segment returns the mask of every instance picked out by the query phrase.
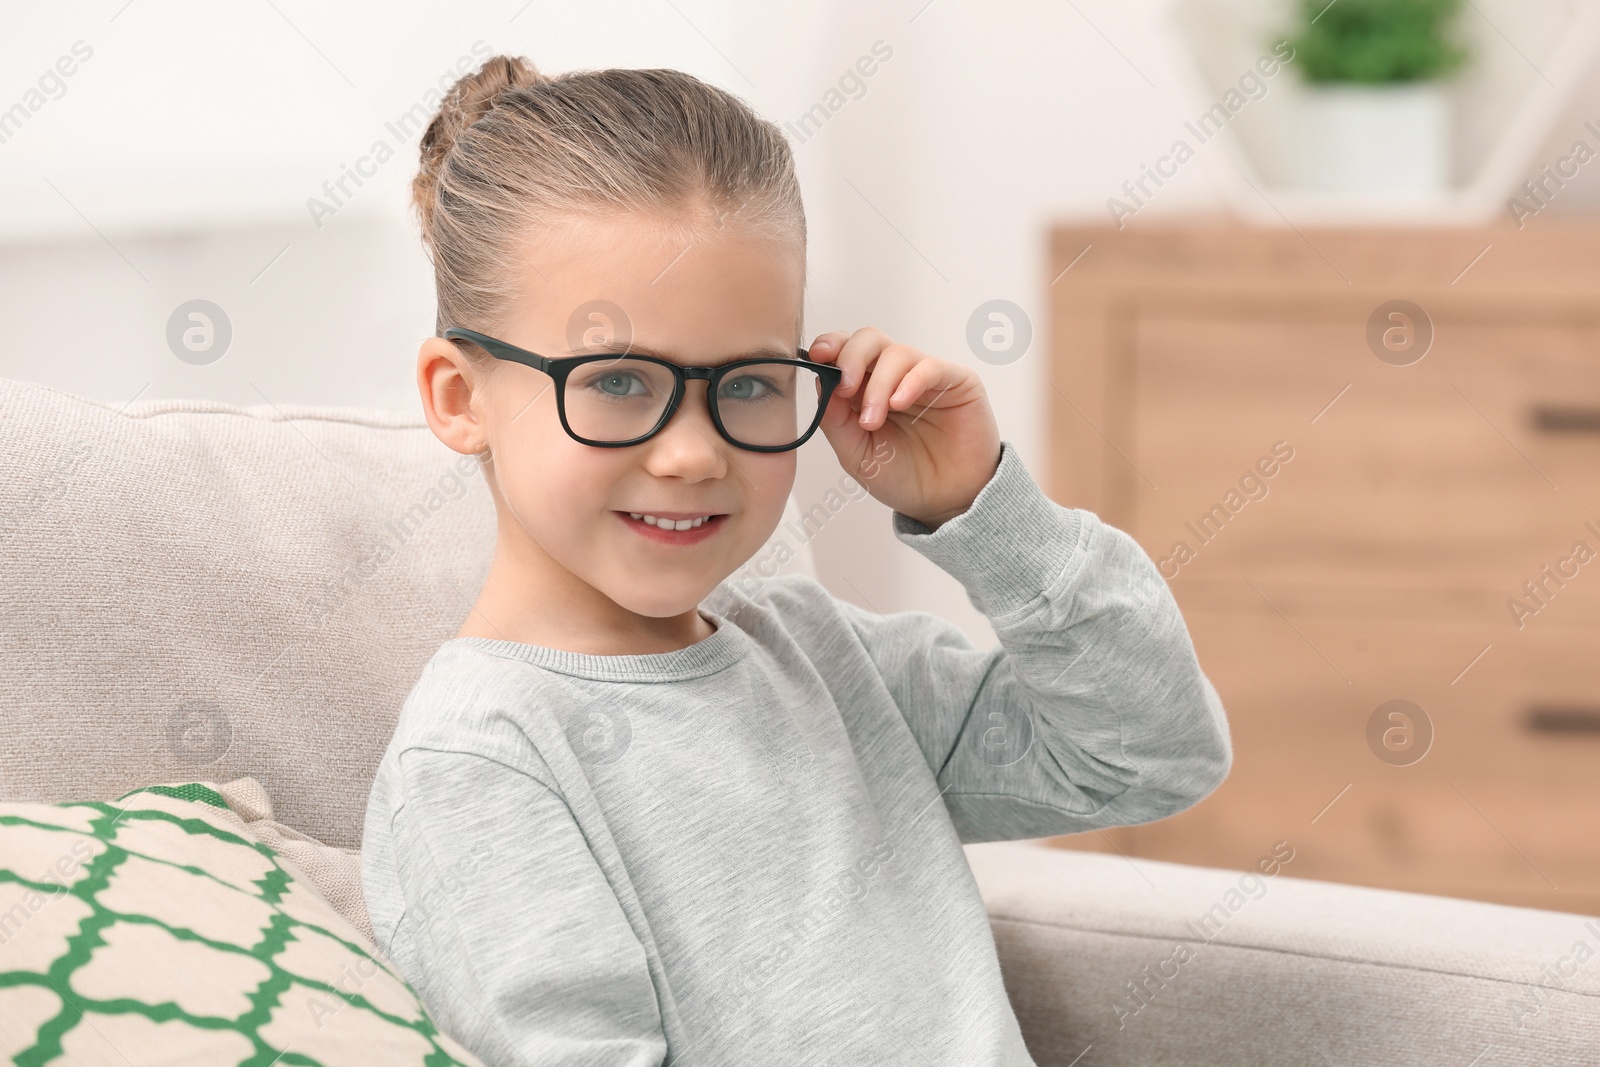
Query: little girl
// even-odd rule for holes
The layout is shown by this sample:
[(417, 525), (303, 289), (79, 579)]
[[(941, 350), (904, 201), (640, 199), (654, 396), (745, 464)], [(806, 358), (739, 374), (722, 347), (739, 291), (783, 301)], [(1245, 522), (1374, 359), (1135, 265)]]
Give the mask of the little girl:
[[(1128, 534), (1046, 497), (997, 426), (977, 374), (866, 329), (824, 333), (800, 350), (807, 230), (787, 141), (735, 97), (678, 71), (611, 69), (544, 78), (523, 59), (497, 56), (456, 84), (423, 136), (414, 196), (436, 273), (439, 335), (421, 345), (417, 378), (431, 430), (455, 452), (478, 455), (498, 511), (497, 545), (484, 587), (458, 635), (440, 647), (409, 694), (370, 795), (362, 855), (364, 888), (379, 946), (411, 981), (441, 1027), (493, 1065), (884, 1065), (975, 1067), (1032, 1065), (1001, 978), (990, 926), (961, 844), (1070, 834), (1168, 817), (1207, 796), (1228, 774), (1232, 750), (1223, 710), (1158, 568)], [(775, 531), (793, 485), (797, 447), (817, 429), (872, 496), (891, 508), (894, 536), (957, 578), (1001, 639), (995, 650), (977, 650), (956, 626), (927, 612), (869, 613), (798, 574), (752, 583), (725, 582)]]

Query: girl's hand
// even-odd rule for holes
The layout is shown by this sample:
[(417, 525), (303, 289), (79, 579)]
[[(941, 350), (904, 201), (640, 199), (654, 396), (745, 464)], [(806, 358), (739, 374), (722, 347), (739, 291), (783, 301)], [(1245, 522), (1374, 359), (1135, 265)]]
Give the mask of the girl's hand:
[(997, 470), (1001, 448), (998, 428), (981, 380), (971, 368), (931, 357), (906, 345), (893, 343), (881, 330), (866, 326), (852, 333), (832, 332), (820, 334), (808, 350), (813, 361), (838, 365), (845, 377), (833, 394), (819, 426), (846, 470), (857, 476), (873, 498), (933, 529), (964, 512)]

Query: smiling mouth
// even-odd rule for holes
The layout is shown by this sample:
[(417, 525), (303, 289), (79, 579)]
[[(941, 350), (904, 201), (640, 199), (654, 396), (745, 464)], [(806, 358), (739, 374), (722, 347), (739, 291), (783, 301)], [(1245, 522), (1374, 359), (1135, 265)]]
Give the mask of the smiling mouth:
[(727, 523), (728, 514), (715, 514), (677, 519), (653, 516), (646, 513), (636, 513), (616, 511), (616, 515), (629, 527), (649, 540), (664, 544), (685, 545), (697, 543), (711, 537)]
[(683, 530), (696, 528), (711, 520), (725, 517), (724, 515), (709, 513), (705, 515), (693, 517), (658, 516), (645, 513), (626, 513), (632, 519), (652, 525), (664, 530)]

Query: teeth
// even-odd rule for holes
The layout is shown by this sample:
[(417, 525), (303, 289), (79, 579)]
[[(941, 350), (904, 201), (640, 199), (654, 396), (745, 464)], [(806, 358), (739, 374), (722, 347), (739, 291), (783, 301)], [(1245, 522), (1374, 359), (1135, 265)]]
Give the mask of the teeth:
[(710, 516), (704, 516), (699, 518), (674, 521), (636, 513), (629, 513), (631, 518), (669, 530), (685, 530), (701, 526), (708, 520)]

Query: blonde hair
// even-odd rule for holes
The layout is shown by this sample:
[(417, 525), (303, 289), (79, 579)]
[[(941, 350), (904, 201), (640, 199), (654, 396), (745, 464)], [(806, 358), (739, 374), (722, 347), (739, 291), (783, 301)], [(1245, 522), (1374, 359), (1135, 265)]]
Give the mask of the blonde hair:
[(412, 184), (413, 201), (435, 274), (438, 332), (453, 324), (491, 332), (503, 320), (519, 290), (517, 244), (572, 217), (642, 212), (660, 221), (668, 232), (694, 233), (723, 226), (731, 215), (747, 233), (796, 244), (803, 261), (806, 236), (804, 210), (789, 144), (776, 124), (759, 118), (739, 97), (672, 69), (614, 69), (575, 71), (550, 79), (522, 57), (494, 56), (454, 84), (420, 139), (420, 169)]

